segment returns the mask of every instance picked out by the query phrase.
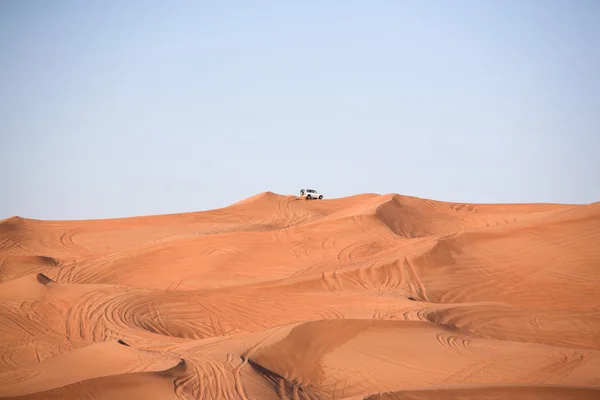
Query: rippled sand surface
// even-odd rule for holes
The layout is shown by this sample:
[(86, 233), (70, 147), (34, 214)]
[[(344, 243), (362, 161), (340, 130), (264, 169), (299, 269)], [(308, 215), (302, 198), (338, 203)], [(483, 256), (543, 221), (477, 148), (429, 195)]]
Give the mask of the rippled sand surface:
[(398, 195), (366, 194), (337, 199), (308, 201), (267, 191), (222, 209), (192, 213), (90, 221), (41, 221), (16, 217), (0, 221), (0, 397), (24, 399), (347, 399), (600, 399), (600, 203), (585, 205), (539, 204), (459, 204)]

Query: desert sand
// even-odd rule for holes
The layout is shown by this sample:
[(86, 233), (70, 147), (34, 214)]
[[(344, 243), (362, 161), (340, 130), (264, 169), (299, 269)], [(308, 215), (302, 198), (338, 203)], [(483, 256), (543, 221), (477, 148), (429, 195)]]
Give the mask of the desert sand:
[(221, 209), (191, 213), (86, 221), (45, 221), (15, 217), (0, 221), (0, 397), (24, 399), (336, 399), (340, 400), (437, 399), (600, 399), (600, 204), (461, 204), (393, 194), (369, 194), (313, 201), (266, 192)]

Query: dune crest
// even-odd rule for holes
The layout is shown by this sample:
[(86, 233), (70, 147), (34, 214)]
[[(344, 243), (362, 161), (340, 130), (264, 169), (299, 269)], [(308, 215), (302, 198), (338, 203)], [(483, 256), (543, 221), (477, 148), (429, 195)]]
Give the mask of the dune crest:
[(600, 204), (472, 204), (438, 201), (393, 193), (369, 193), (335, 199), (311, 200), (266, 191), (222, 208), (198, 212), (85, 221), (45, 221), (14, 217), (0, 221), (0, 398), (39, 399), (127, 399), (132, 398), (181, 399), (330, 399), (361, 400), (475, 398), (593, 399), (600, 394), (600, 216)]
[(275, 193), (271, 191), (265, 191), (252, 196), (232, 204), (234, 206), (255, 203), (266, 203), (279, 200), (283, 198), (284, 196)]
[(33, 365), (0, 374), (0, 397), (19, 396), (49, 390), (93, 378), (129, 373), (148, 371), (160, 371), (172, 368), (181, 362), (180, 358), (158, 353), (136, 350), (120, 341), (109, 341), (90, 345)]

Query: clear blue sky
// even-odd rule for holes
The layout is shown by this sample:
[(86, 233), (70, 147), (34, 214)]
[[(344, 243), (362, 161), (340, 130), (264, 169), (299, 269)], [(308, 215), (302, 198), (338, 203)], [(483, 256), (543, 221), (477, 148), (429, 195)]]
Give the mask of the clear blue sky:
[(87, 219), (194, 211), (224, 206), (260, 192), (297, 193), (301, 187), (314, 187), (332, 198), (364, 192), (397, 193), (450, 201), (485, 202), (553, 202), (586, 203), (600, 200), (600, 4), (595, 1), (270, 1), (5, 1), (0, 2), (0, 219), (14, 215), (46, 219)]

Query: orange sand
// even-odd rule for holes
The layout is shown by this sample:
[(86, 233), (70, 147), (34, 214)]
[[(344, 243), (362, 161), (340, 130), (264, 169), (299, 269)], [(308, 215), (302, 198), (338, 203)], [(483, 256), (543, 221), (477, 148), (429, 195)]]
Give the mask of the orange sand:
[(26, 399), (336, 399), (340, 400), (439, 399), (600, 399), (600, 203), (585, 205), (543, 204), (458, 204), (398, 195), (367, 194), (338, 199), (308, 201), (266, 192), (222, 209), (193, 213), (90, 221), (41, 221), (15, 217), (0, 221), (0, 397)]

